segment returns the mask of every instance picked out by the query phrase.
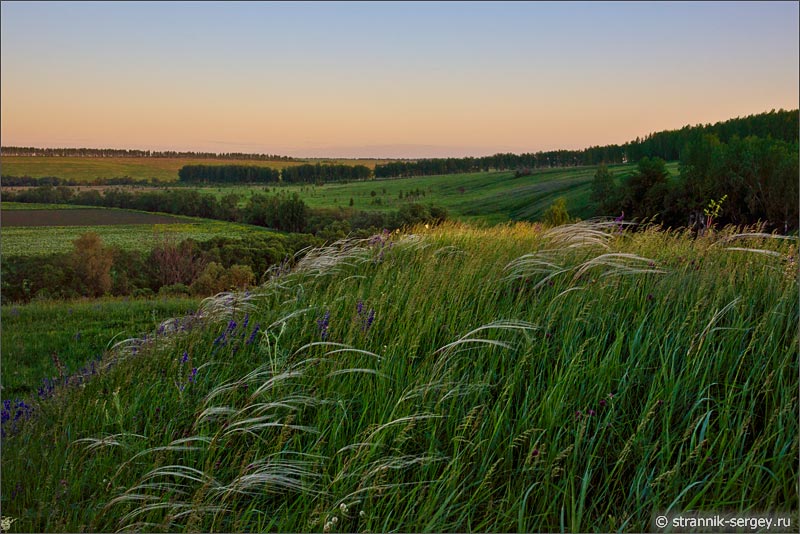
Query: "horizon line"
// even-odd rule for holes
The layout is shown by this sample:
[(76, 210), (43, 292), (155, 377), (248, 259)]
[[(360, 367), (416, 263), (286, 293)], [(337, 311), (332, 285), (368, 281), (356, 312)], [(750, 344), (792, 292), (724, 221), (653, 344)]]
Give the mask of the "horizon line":
[[(653, 135), (666, 132), (678, 131), (687, 127), (703, 127), (712, 126), (739, 119), (779, 112), (800, 112), (800, 108), (787, 109), (782, 108), (766, 111), (742, 115), (715, 122), (687, 124), (679, 128), (665, 129), (650, 132), (643, 137), (638, 137), (620, 144), (616, 143), (592, 145), (581, 148), (560, 148), (533, 151), (525, 150), (499, 150), (481, 155), (465, 155), (413, 156), (409, 155), (399, 156), (356, 156), (334, 155), (319, 156), (309, 155), (290, 155), (286, 153), (253, 152), (235, 151), (226, 152), (192, 149), (155, 149), (100, 147), (55, 145), (51, 146), (19, 145), (6, 145), (0, 146), (0, 156), (2, 151), (11, 149), (64, 150), (127, 151), (164, 153), (169, 152), (181, 153), (210, 154), (217, 156), (228, 154), (237, 154), (249, 156), (270, 156), (300, 160), (392, 160), (455, 159), (491, 157), (498, 154), (532, 154), (565, 151), (579, 152), (594, 148), (616, 146), (623, 147), (635, 142), (639, 139), (644, 140)], [(440, 148), (447, 149), (476, 150), (480, 147), (449, 147), (442, 145), (404, 143), (390, 144), (363, 145), (356, 147), (339, 147), (343, 150), (385, 148), (391, 151), (390, 147), (401, 148), (435, 149)], [(316, 150), (334, 150), (338, 147), (317, 147)], [(294, 152), (303, 149), (293, 148), (287, 152)], [(244, 143), (229, 143), (233, 144), (246, 144)]]

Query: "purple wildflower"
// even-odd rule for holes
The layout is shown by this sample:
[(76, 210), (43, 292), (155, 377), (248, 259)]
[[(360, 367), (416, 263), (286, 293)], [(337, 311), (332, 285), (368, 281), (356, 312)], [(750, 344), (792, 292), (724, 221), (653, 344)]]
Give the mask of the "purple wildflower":
[(243, 332), (247, 327), (249, 322), (249, 314), (250, 313), (246, 314), (242, 324), (242, 328)]
[(226, 331), (224, 331), (214, 340), (213, 344), (216, 345), (225, 344), (226, 335)]
[(615, 222), (619, 223), (618, 226), (618, 232), (622, 233), (624, 227), (622, 223), (623, 223), (624, 217), (624, 211), (622, 211), (620, 217), (619, 215), (616, 219), (615, 217)]
[(605, 399), (601, 399), (599, 402), (599, 404), (601, 407), (605, 407), (607, 405), (607, 401)]
[(330, 316), (330, 312), (326, 311), (322, 318), (317, 320), (317, 324), (319, 332), (321, 336), (322, 340), (326, 340), (328, 335), (329, 320)]
[(197, 368), (193, 368), (190, 375), (188, 380), (190, 383), (194, 383), (197, 375), (198, 370)]
[(591, 409), (589, 409), (587, 413), (589, 416), (593, 416), (597, 414), (596, 413), (595, 410)]
[(365, 325), (365, 330), (369, 330), (369, 329), (374, 321), (375, 317), (375, 313), (374, 309), (370, 309)]
[(357, 303), (357, 314), (360, 316), (362, 314), (363, 310), (363, 301), (361, 300), (360, 299)]
[(257, 323), (254, 328), (251, 334), (245, 344), (252, 344), (260, 328), (260, 324)]
[(187, 362), (189, 358), (188, 352), (185, 351), (182, 356), (180, 360), (180, 363), (183, 364)]
[(17, 422), (22, 418), (26, 419), (32, 416), (33, 408), (21, 399), (15, 399), (13, 408), (10, 400), (3, 400), (3, 408), (0, 412), (0, 423), (1, 430), (0, 434), (4, 437), (17, 431)]

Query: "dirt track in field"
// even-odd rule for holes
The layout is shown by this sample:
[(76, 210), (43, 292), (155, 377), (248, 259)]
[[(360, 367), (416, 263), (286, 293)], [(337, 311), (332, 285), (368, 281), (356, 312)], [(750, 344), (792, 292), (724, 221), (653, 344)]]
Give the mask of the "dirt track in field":
[(5, 210), (0, 213), (0, 224), (4, 227), (10, 227), (75, 226), (129, 225), (134, 224), (174, 224), (184, 222), (182, 219), (165, 215), (160, 215), (120, 210), (96, 209), (77, 209), (59, 210), (36, 209), (32, 210)]

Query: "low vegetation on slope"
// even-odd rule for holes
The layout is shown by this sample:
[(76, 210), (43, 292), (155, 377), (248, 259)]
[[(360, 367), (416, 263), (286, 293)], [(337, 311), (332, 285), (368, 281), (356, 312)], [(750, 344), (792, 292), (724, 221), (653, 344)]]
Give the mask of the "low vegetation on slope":
[(195, 315), (166, 323), (146, 338), (126, 340), (104, 358), (96, 376), (56, 388), (48, 400), (10, 402), (3, 413), (2, 508), (21, 531), (318, 531), (327, 532), (424, 531), (649, 531), (655, 512), (670, 509), (797, 511), (798, 356), (795, 240), (731, 230), (700, 237), (609, 223), (581, 223), (547, 230), (528, 223), (483, 230), (451, 224), (405, 236), (386, 234), (311, 251), (291, 272), (280, 272), (256, 291), (208, 298)]

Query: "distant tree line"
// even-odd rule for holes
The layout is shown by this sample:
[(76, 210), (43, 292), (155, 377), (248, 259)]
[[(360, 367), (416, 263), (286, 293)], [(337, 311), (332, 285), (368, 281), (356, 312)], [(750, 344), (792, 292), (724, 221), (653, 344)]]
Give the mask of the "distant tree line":
[(272, 161), (297, 161), (293, 157), (269, 154), (253, 154), (236, 152), (220, 153), (185, 151), (157, 151), (130, 149), (88, 148), (47, 148), (3, 146), (0, 150), (0, 154), (7, 156), (67, 157), (87, 157), (110, 158), (117, 157), (158, 158), (185, 158), (208, 159), (245, 160)]
[(267, 167), (232, 165), (188, 165), (183, 167), (178, 171), (179, 181), (185, 183), (260, 183), (279, 182), (281, 174), (280, 170)]
[(677, 180), (669, 180), (664, 160), (658, 157), (644, 157), (640, 159), (636, 173), (618, 180), (604, 165), (599, 167), (593, 180), (591, 197), (598, 215), (623, 215), (628, 220), (652, 220), (671, 227), (691, 227), (698, 230), (706, 229), (710, 221), (709, 211), (718, 203), (719, 208), (713, 217), (718, 225), (732, 224), (739, 225), (765, 223), (767, 229), (788, 232), (798, 229), (800, 194), (798, 186), (800, 148), (797, 139), (789, 141), (768, 137), (734, 135), (724, 142), (717, 134), (703, 134), (688, 143), (681, 152), (680, 175)]
[(371, 177), (372, 171), (364, 165), (318, 164), (306, 164), (288, 167), (281, 170), (254, 166), (228, 165), (215, 166), (199, 165), (191, 165), (182, 167), (178, 173), (180, 183), (275, 183), (279, 182), (290, 183), (311, 183), (320, 184), (328, 182), (338, 182), (354, 180), (364, 180)]
[(798, 110), (770, 112), (704, 125), (686, 126), (678, 130), (657, 132), (621, 145), (594, 146), (581, 150), (560, 150), (518, 154), (502, 153), (484, 157), (446, 158), (423, 159), (414, 161), (396, 161), (376, 165), (374, 172), (375, 178), (392, 177), (402, 177), (515, 169), (536, 169), (557, 167), (584, 166), (636, 162), (645, 157), (651, 158), (656, 157), (668, 161), (678, 160), (686, 147), (706, 135), (716, 135), (723, 144), (735, 136), (742, 138), (749, 136), (768, 137), (788, 142), (798, 141)]
[(624, 147), (617, 145), (611, 145), (603, 147), (593, 147), (582, 150), (559, 150), (544, 152), (516, 154), (510, 153), (500, 153), (484, 157), (442, 158), (424, 159), (413, 161), (396, 161), (376, 165), (374, 172), (375, 178), (398, 177), (406, 177), (477, 172), (484, 172), (493, 170), (554, 168), (596, 164), (604, 161), (622, 163), (624, 159)]
[(331, 164), (323, 165), (318, 163), (316, 164), (307, 164), (283, 168), (281, 174), (282, 181), (286, 183), (319, 183), (354, 180), (364, 180), (372, 177), (372, 171), (367, 167), (363, 165), (355, 165)]

